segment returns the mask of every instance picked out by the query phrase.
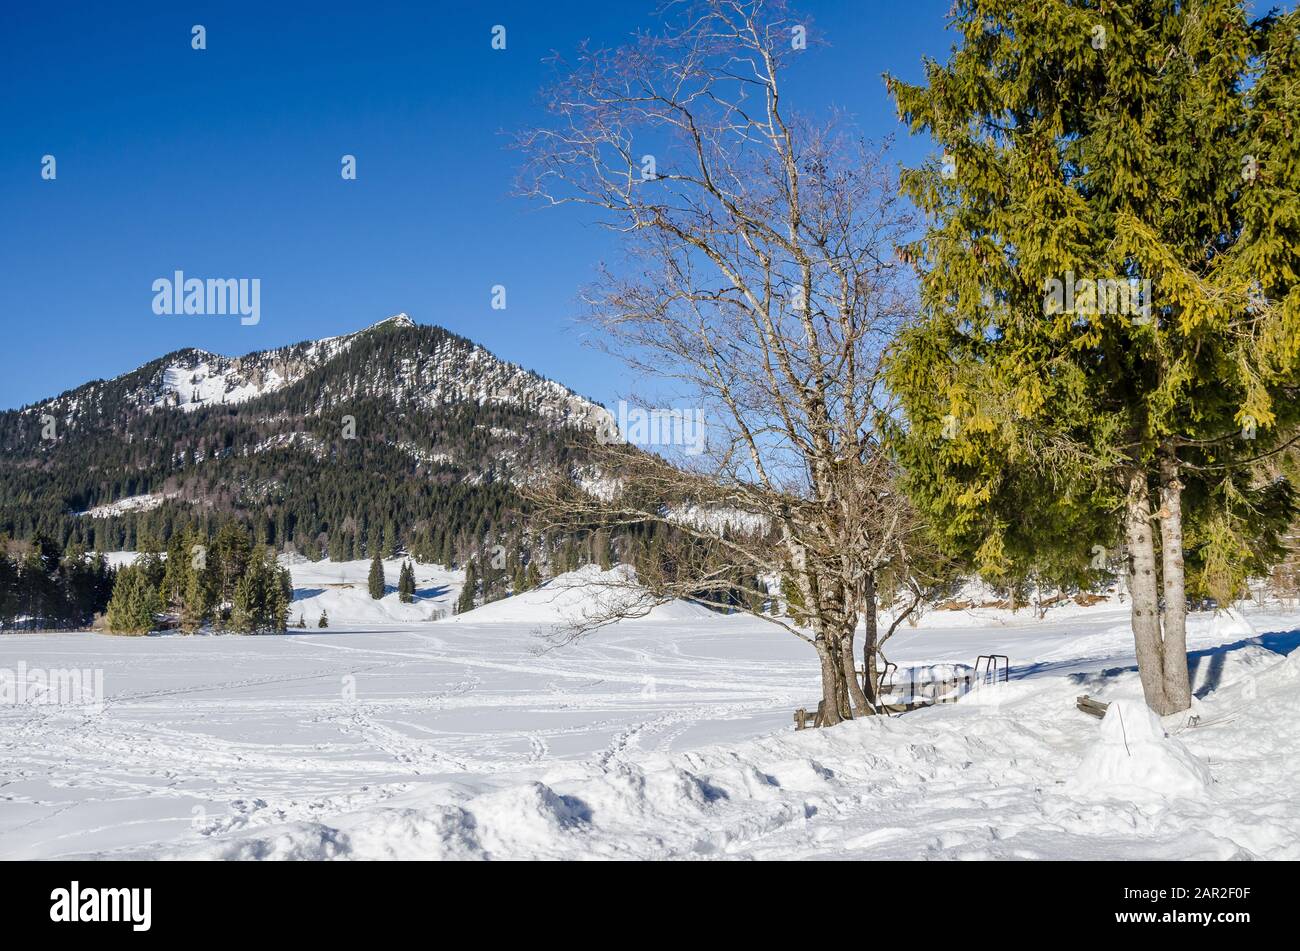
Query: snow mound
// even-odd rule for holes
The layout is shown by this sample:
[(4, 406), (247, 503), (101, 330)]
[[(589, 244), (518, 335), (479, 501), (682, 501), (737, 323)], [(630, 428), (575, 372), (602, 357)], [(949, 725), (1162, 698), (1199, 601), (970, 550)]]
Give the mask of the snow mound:
[(413, 603), (402, 603), (395, 589), (405, 557), (383, 560), (387, 592), (382, 599), (371, 599), (368, 589), (369, 560), (334, 562), (327, 560), (312, 562), (300, 556), (281, 555), (278, 561), (290, 570), (293, 579), (294, 595), (290, 610), (290, 625), (296, 625), (301, 616), (308, 628), (315, 628), (322, 612), (327, 613), (330, 624), (366, 625), (406, 624), (436, 620), (449, 614), (463, 584), (463, 572), (436, 565), (411, 561), (415, 575), (416, 593)]
[(1277, 665), (1274, 669), (1285, 680), (1292, 680), (1300, 678), (1300, 649), (1290, 653), (1283, 662)]
[(682, 622), (719, 619), (720, 615), (700, 605), (681, 600), (656, 605), (649, 593), (636, 583), (635, 572), (627, 565), (604, 570), (593, 564), (557, 577), (537, 588), (483, 606), (452, 618), (452, 622), (529, 624), (534, 626), (558, 625), (597, 620), (616, 610), (630, 615), (629, 620)]
[(1212, 696), (1223, 688), (1239, 684), (1246, 684), (1265, 671), (1273, 668), (1283, 659), (1279, 654), (1256, 643), (1251, 643), (1234, 650), (1213, 650), (1189, 658), (1189, 666), (1193, 696), (1199, 699)]
[(480, 843), (488, 856), (547, 853), (554, 843), (583, 828), (590, 818), (589, 810), (580, 800), (560, 795), (544, 783), (534, 781), (477, 796), (475, 822)]
[(1235, 608), (1207, 614), (1193, 615), (1189, 616), (1187, 624), (1189, 640), (1208, 640), (1214, 643), (1227, 643), (1233, 640), (1249, 640), (1258, 637), (1258, 630)]
[(1087, 753), (1073, 777), (1066, 784), (1066, 792), (1076, 797), (1158, 802), (1171, 799), (1200, 798), (1206, 794), (1212, 781), (1208, 769), (1180, 741), (1166, 736), (1160, 718), (1142, 702), (1118, 700), (1111, 703), (1102, 721), (1099, 740)]

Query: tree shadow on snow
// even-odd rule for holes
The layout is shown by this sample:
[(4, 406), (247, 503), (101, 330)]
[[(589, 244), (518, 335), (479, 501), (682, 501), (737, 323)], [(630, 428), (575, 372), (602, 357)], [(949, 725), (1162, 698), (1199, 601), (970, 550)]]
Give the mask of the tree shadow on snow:
[[(1189, 673), (1195, 698), (1203, 699), (1213, 693), (1221, 684), (1228, 654), (1249, 646), (1260, 646), (1283, 657), (1300, 648), (1300, 628), (1287, 631), (1274, 631), (1209, 648), (1188, 652)], [(1098, 690), (1109, 681), (1125, 673), (1137, 673), (1136, 663), (1092, 672), (1077, 672), (1069, 675), (1070, 682)], [(1042, 664), (1013, 670), (1013, 678), (1019, 679), (1035, 669), (1040, 672), (1063, 664)]]
[(1212, 693), (1221, 683), (1228, 653), (1251, 645), (1260, 646), (1281, 656), (1286, 656), (1300, 647), (1300, 629), (1282, 632), (1271, 632), (1217, 647), (1189, 653), (1189, 669), (1193, 684), (1201, 683), (1193, 692), (1196, 697), (1202, 699)]

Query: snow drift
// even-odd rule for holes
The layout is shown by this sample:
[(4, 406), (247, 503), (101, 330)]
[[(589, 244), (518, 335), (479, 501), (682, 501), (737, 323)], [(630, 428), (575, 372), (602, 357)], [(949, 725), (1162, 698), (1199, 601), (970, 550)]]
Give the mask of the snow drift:
[(1131, 801), (1204, 797), (1212, 783), (1209, 771), (1180, 741), (1167, 736), (1159, 717), (1140, 701), (1116, 700), (1109, 705), (1100, 727), (1100, 738), (1085, 757), (1066, 788), (1073, 795), (1088, 798), (1111, 798)]
[(628, 621), (698, 622), (704, 620), (721, 620), (726, 617), (701, 605), (679, 599), (658, 605), (645, 589), (637, 585), (635, 573), (629, 566), (620, 566), (607, 570), (589, 565), (557, 577), (535, 589), (494, 602), (457, 616), (451, 620), (462, 623), (525, 624), (540, 626), (559, 626), (601, 619), (610, 611), (621, 611), (633, 616)]

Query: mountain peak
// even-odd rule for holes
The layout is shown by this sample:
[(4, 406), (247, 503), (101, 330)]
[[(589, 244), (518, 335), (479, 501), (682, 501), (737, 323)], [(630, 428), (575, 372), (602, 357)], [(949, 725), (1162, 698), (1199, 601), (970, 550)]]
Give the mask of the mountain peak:
[[(112, 380), (98, 380), (22, 410), (28, 414), (43, 410), (60, 415), (66, 428), (78, 426), (82, 417), (104, 423), (114, 416), (125, 418), (133, 411), (177, 410), (187, 413), (211, 407), (229, 408), (288, 389), (318, 371), (323, 374), (311, 396), (314, 415), (328, 407), (364, 396), (420, 406), (431, 412), (453, 403), (512, 406), (548, 420), (550, 425), (590, 428), (602, 409), (562, 385), (500, 359), (474, 343), (435, 326), (419, 325), (404, 311), (350, 333), (232, 357), (197, 348), (178, 350)], [(388, 332), (371, 333), (381, 327), (415, 333), (420, 339), (398, 344), (402, 354), (397, 358)], [(368, 357), (349, 363), (336, 361), (355, 346), (370, 354), (383, 350), (385, 363), (382, 367)]]
[(381, 320), (366, 329), (373, 329), (385, 326), (410, 327), (415, 326), (415, 322), (404, 312), (402, 312)]
[[(569, 467), (570, 433), (594, 430), (604, 410), (562, 385), (499, 358), (472, 341), (400, 313), (351, 333), (230, 357), (197, 348), (178, 349), (110, 380), (98, 379), (19, 412), (0, 412), (0, 505), (29, 506), (31, 511), (64, 511), (68, 520), (99, 517), (151, 519), (155, 507), (189, 511), (188, 500), (229, 509), (291, 513), (289, 498), (335, 499), (342, 508), (328, 510), (331, 525), (339, 512), (401, 512), (405, 521), (449, 525), (443, 540), (468, 531), (481, 512), (453, 486), (490, 487), (492, 494), (536, 477), (539, 467)], [(102, 509), (98, 506), (147, 495), (149, 508)], [(56, 418), (54, 443), (33, 420), (36, 412)], [(343, 435), (346, 418), (368, 420), (358, 435)], [(300, 526), (303, 539), (318, 539), (318, 521)], [(30, 478), (41, 480), (40, 501), (29, 492)], [(364, 484), (366, 498), (340, 499)], [(355, 436), (365, 449), (356, 451), (342, 441)]]

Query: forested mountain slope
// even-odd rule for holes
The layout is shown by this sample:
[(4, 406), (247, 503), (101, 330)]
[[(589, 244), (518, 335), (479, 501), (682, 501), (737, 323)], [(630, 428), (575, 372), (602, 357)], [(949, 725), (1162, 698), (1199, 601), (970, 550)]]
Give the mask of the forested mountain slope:
[(249, 522), (260, 542), (352, 558), (374, 539), (444, 561), (461, 541), (493, 535), (516, 504), (515, 480), (541, 467), (568, 465), (589, 441), (599, 408), (561, 385), (495, 357), (478, 345), (438, 327), (418, 325), (402, 314), (352, 334), (231, 358), (192, 348), (171, 353), (115, 379), (94, 381), (32, 406), (0, 413), (0, 531), (19, 538), (41, 531), (61, 543), (73, 541), (108, 550), (133, 548), (141, 532), (162, 539), (193, 521), (219, 522), (233, 514)]

